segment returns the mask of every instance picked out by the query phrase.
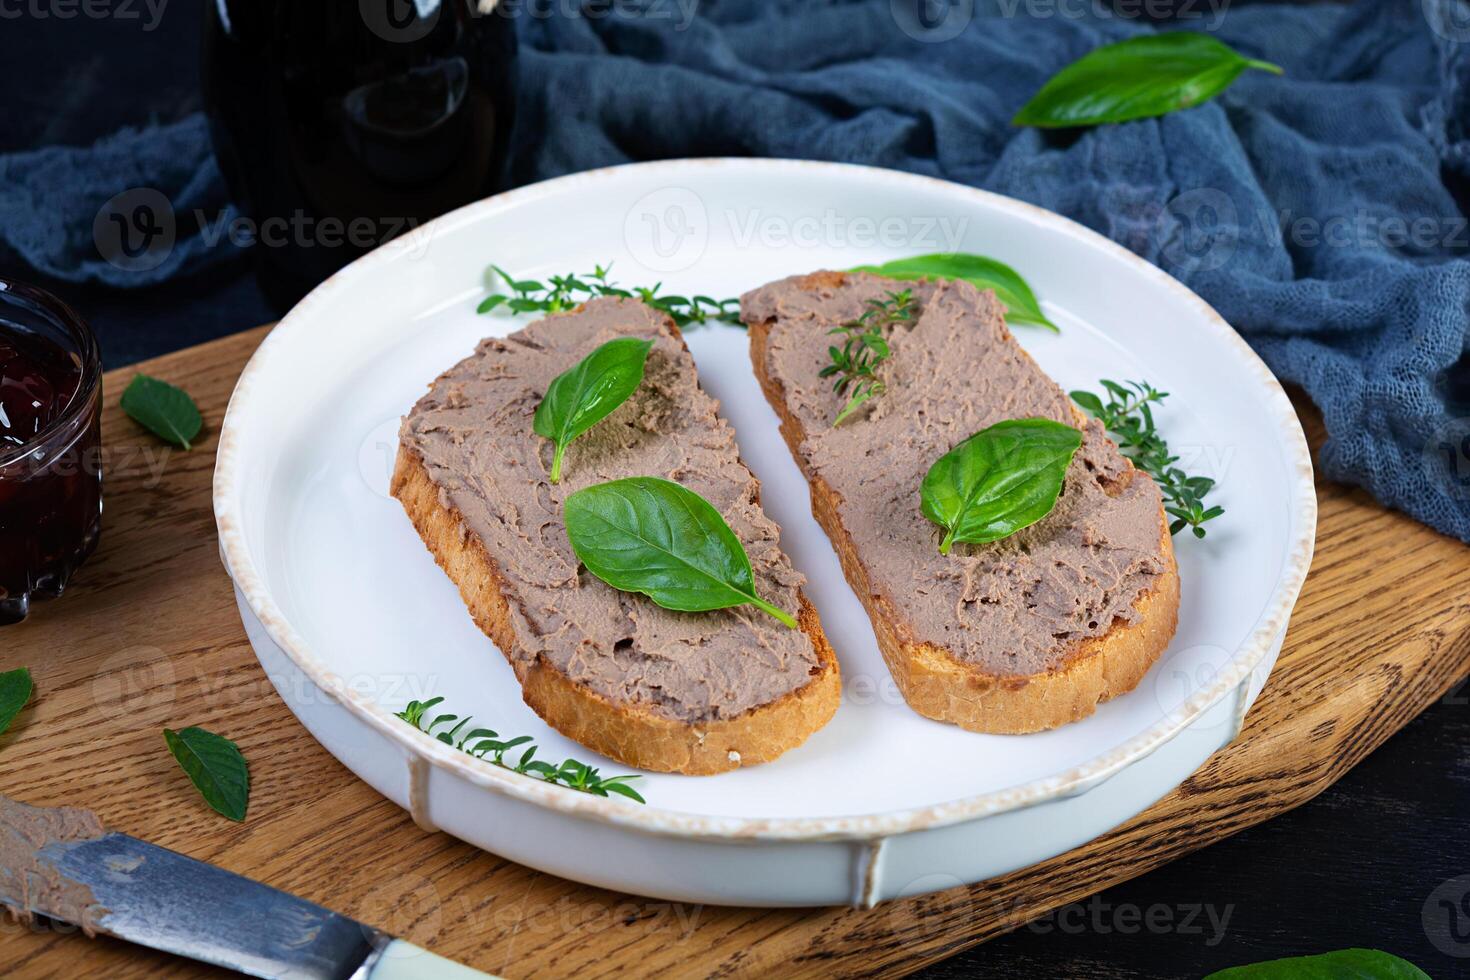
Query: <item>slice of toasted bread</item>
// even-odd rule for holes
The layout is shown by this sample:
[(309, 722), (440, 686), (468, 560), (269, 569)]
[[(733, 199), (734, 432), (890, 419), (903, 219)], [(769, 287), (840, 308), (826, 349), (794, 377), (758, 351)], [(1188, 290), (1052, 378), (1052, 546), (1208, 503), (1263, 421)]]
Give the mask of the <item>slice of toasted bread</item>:
[[(865, 274), (822, 272), (772, 283), (741, 298), (753, 363), (765, 394), (781, 420), (782, 434), (810, 484), (814, 514), (835, 546), (848, 581), (866, 607), (888, 667), (909, 705), (920, 714), (979, 732), (1023, 733), (1049, 729), (1091, 715), (1098, 703), (1134, 688), (1171, 640), (1177, 621), (1180, 584), (1158, 486), (1124, 457), (1095, 420), (1086, 419), (1011, 337), (994, 296), (963, 282), (900, 283)], [(920, 483), (931, 464), (967, 436), (1005, 418), (1044, 417), (1075, 425), (1085, 434), (1056, 508), (1041, 522), (989, 545), (956, 545), (949, 557), (938, 554), (939, 529), (920, 512)], [(872, 300), (910, 288), (918, 311), (912, 321), (888, 326), (891, 355), (878, 369), (887, 389), (834, 429), (833, 422), (846, 401), (819, 372), (830, 361), (831, 329), (858, 317)]]
[[(740, 459), (732, 431), (698, 383), (692, 358), (671, 319), (633, 300), (599, 299), (566, 314), (549, 317), (503, 339), (485, 339), (473, 355), (441, 375), (404, 421), (391, 488), (436, 560), (458, 588), (474, 620), (504, 653), (520, 683), (525, 701), (554, 728), (596, 751), (639, 769), (705, 775), (767, 761), (800, 744), (833, 716), (840, 696), (839, 668), (815, 611), (801, 591), (802, 578), (779, 548), (779, 528), (760, 510), (758, 482)], [(704, 496), (720, 511), (750, 555), (759, 595), (797, 614), (799, 631), (750, 606), (700, 613), (665, 611), (643, 595), (619, 592), (580, 568), (562, 522), (562, 501), (589, 483), (645, 474), (675, 480)], [(629, 400), (569, 447), (561, 484), (549, 483), (552, 444), (532, 432), (532, 416), (549, 382), (603, 343), (621, 335), (654, 340), (643, 383)]]

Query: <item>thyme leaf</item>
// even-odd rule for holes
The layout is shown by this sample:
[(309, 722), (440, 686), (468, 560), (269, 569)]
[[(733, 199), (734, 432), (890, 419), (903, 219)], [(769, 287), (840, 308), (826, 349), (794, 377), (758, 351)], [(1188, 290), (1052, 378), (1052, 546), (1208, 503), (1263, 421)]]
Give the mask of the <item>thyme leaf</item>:
[(588, 300), (603, 297), (634, 298), (670, 316), (681, 329), (714, 321), (740, 326), (738, 298), (717, 299), (704, 295), (685, 296), (660, 293), (662, 282), (650, 287), (623, 288), (609, 278), (611, 263), (596, 266), (591, 273), (570, 273), (550, 276), (544, 283), (538, 280), (517, 280), (498, 265), (489, 267), (510, 291), (506, 293), (492, 293), (477, 306), (477, 313), (485, 314), (502, 307), (513, 313), (533, 312), (556, 313), (571, 309)]
[[(413, 700), (401, 711), (395, 713), (396, 717), (451, 747), (505, 769), (603, 798), (615, 793), (642, 804), (647, 801), (627, 783), (640, 777), (636, 775), (602, 776), (597, 768), (569, 758), (557, 765), (535, 758), (538, 748), (528, 734), (505, 739), (492, 729), (471, 727), (471, 717), (445, 713), (430, 715), (430, 711), (443, 702), (442, 696), (423, 701)], [(513, 749), (522, 749), (513, 762), (507, 755)]]
[(889, 291), (883, 299), (869, 299), (865, 311), (855, 319), (828, 332), (845, 336), (842, 346), (830, 346), (828, 351), (831, 362), (818, 373), (821, 378), (836, 377), (833, 388), (837, 394), (848, 394), (848, 400), (833, 421), (834, 428), (853, 414), (862, 405), (887, 389), (876, 373), (876, 367), (890, 356), (891, 350), (884, 329), (896, 323), (911, 321), (916, 313), (916, 305), (911, 290)]
[(1169, 396), (1143, 381), (1115, 382), (1105, 379), (1100, 381), (1108, 400), (1086, 391), (1070, 392), (1073, 400), (1101, 422), (1133, 464), (1154, 479), (1162, 492), (1166, 511), (1171, 518), (1170, 532), (1175, 535), (1188, 526), (1196, 538), (1206, 537), (1205, 523), (1222, 515), (1225, 509), (1218, 506), (1206, 507), (1203, 501), (1216, 482), (1204, 476), (1190, 476), (1175, 465), (1180, 457), (1171, 453), (1167, 443), (1156, 427), (1151, 406), (1160, 404)]

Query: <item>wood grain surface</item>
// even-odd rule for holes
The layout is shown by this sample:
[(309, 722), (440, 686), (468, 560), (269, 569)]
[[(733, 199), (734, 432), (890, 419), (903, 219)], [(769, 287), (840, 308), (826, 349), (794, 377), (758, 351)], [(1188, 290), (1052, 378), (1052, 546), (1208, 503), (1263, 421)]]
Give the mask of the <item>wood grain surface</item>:
[[(318, 747), (277, 697), (248, 647), (218, 555), (210, 496), (214, 441), (234, 379), (265, 331), (258, 329), (136, 366), (190, 390), (206, 416), (206, 436), (192, 453), (165, 448), (117, 411), (116, 398), (135, 369), (112, 372), (105, 381), (106, 506), (102, 544), (62, 600), (41, 604), (25, 624), (0, 630), (0, 670), (29, 666), (37, 694), (0, 742), (0, 792), (34, 804), (91, 806), (110, 826), (301, 895), (485, 970), (509, 977), (604, 976), (901, 975), (1298, 805), (1324, 789), (1470, 671), (1470, 551), (1353, 491), (1321, 484), (1318, 552), (1279, 662), (1238, 740), (1145, 814), (1075, 852), (990, 882), (863, 910), (748, 910), (651, 901), (591, 888), (520, 867), (441, 834), (427, 834)], [(0, 919), (0, 975), (142, 977), (203, 975), (196, 964), (55, 928)], [(253, 789), (247, 822), (234, 825), (205, 807), (165, 749), (160, 730), (195, 724), (236, 739), (252, 765)]]

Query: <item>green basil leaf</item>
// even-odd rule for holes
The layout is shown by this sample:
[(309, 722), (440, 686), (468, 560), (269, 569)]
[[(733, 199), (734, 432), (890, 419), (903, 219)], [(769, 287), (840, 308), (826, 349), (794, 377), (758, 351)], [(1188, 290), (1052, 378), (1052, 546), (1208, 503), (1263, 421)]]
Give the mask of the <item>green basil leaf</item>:
[(1080, 406), (1094, 416), (1100, 416), (1104, 411), (1104, 407), (1099, 397), (1091, 392), (1076, 390), (1069, 393), (1071, 398)]
[(921, 509), (926, 517), (947, 530), (939, 548), (946, 555), (954, 542), (981, 544), (1002, 539), (1044, 518), (1055, 507), (1070, 461), (1083, 440), (1080, 430), (1042, 417), (999, 422), (969, 437), (932, 465), (921, 485)]
[(1382, 951), (1358, 948), (1351, 948), (1317, 955), (1286, 958), (1229, 968), (1211, 974), (1203, 980), (1341, 980), (1346, 977), (1361, 980), (1431, 980), (1427, 974), (1406, 960)]
[(964, 253), (937, 253), (892, 261), (878, 265), (859, 266), (852, 270), (872, 273), (894, 279), (911, 280), (926, 278), (967, 280), (981, 289), (991, 289), (1005, 308), (1007, 321), (1011, 324), (1028, 324), (1041, 326), (1058, 333), (1060, 329), (1044, 315), (1034, 294), (1025, 279), (1009, 266), (989, 257)]
[(751, 567), (744, 548), (717, 510), (700, 495), (676, 483), (652, 477), (635, 477), (590, 486), (568, 496), (564, 508), (567, 531), (575, 553), (592, 574), (618, 590), (645, 594), (662, 608), (696, 613), (751, 603), (792, 628), (798, 625), (792, 616), (756, 596)]
[(1139, 36), (1093, 50), (1055, 75), (1021, 108), (1012, 121), (1017, 126), (1054, 127), (1089, 126), (1159, 116), (1198, 105), (1227, 89), (1244, 70), (1253, 68), (1279, 75), (1284, 71), (1277, 65), (1245, 57), (1207, 34), (1180, 31)]
[(189, 727), (177, 732), (164, 728), (164, 737), (169, 749), (208, 805), (227, 818), (239, 822), (245, 819), (249, 793), (249, 774), (245, 759), (234, 742), (197, 727)]
[(120, 405), (126, 414), (164, 440), (187, 450), (191, 449), (191, 442), (201, 430), (202, 418), (196, 405), (190, 396), (178, 387), (143, 374), (134, 377), (121, 396)]
[(612, 340), (600, 346), (575, 366), (553, 380), (536, 411), (533, 426), (536, 433), (554, 442), (555, 448), (550, 474), (552, 484), (560, 481), (563, 456), (570, 442), (607, 416), (631, 396), (643, 379), (647, 356), (653, 345), (651, 340), (626, 337)]
[(11, 723), (31, 697), (33, 690), (33, 683), (29, 670), (23, 667), (0, 674), (0, 733), (5, 732)]

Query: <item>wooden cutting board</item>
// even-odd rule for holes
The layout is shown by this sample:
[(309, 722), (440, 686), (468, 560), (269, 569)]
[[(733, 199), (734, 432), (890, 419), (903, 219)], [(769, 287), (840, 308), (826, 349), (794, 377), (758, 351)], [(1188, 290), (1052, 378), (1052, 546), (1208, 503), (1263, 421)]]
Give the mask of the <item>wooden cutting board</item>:
[[(1319, 483), (1320, 519), (1316, 555), (1280, 660), (1239, 739), (1158, 804), (1117, 830), (1069, 854), (988, 883), (879, 906), (875, 909), (759, 910), (692, 906), (633, 898), (535, 872), (413, 824), (408, 815), (361, 783), (312, 739), (276, 695), (249, 648), (217, 550), (210, 495), (216, 433), (236, 377), (266, 330), (262, 328), (108, 374), (105, 384), (105, 520), (102, 544), (62, 600), (40, 605), (25, 624), (0, 630), (0, 670), (30, 666), (38, 693), (0, 743), (0, 793), (35, 804), (90, 806), (110, 826), (284, 889), (502, 976), (765, 976), (900, 975), (1309, 801), (1470, 671), (1470, 549), (1377, 505), (1362, 492)], [(0, 916), (0, 975), (150, 977), (206, 973), (195, 964), (69, 931), (22, 926)], [(247, 822), (234, 824), (206, 809), (165, 749), (160, 730), (199, 724), (236, 740), (251, 763), (253, 788)], [(115, 401), (135, 369), (177, 383), (195, 395), (206, 420), (205, 436), (192, 453), (167, 449), (122, 415)], [(1305, 408), (1314, 445), (1321, 428)]]

